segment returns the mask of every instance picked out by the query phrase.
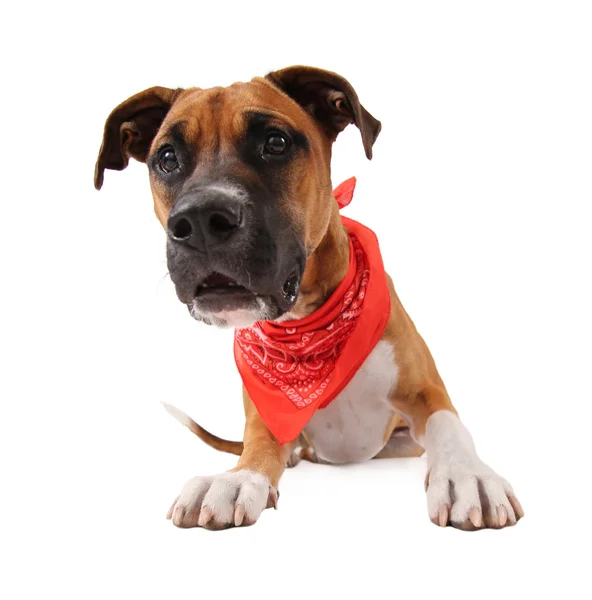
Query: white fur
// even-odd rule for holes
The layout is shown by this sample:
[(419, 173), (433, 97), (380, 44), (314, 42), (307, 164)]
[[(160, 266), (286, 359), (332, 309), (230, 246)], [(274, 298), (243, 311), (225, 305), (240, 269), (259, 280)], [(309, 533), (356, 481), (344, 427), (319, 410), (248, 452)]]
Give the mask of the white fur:
[[(171, 509), (170, 514), (174, 524), (181, 527), (212, 524), (216, 529), (231, 525), (250, 524), (255, 522), (267, 505), (270, 493), (274, 491), (267, 476), (247, 469), (234, 472), (228, 472), (213, 476), (199, 477), (194, 477), (187, 482)], [(209, 512), (207, 522), (203, 522), (203, 517), (206, 513), (206, 508)], [(239, 510), (242, 517), (239, 522), (235, 521)]]
[(450, 509), (450, 521), (454, 524), (462, 524), (468, 522), (470, 509), (475, 508), (489, 521), (495, 523), (497, 519), (496, 511), (500, 506), (506, 509), (509, 523), (516, 523), (516, 517), (509, 500), (514, 494), (510, 485), (482, 461), (478, 456), (470, 433), (454, 413), (441, 409), (430, 416), (426, 424), (425, 436), (421, 442), (427, 453), (429, 474), (427, 495), (429, 516), (436, 521), (441, 509)]
[(365, 461), (375, 456), (383, 447), (386, 428), (394, 409), (388, 400), (396, 385), (398, 377), (398, 370), (394, 357), (392, 345), (385, 341), (379, 341), (353, 378), (342, 392), (325, 408), (316, 411), (304, 430), (306, 437), (314, 447), (317, 455), (321, 460), (333, 463), (345, 463)]
[(215, 319), (214, 324), (220, 327), (229, 328), (227, 327), (236, 328), (247, 327), (253, 324), (261, 313), (259, 311), (238, 309), (234, 311), (223, 311), (216, 313), (209, 313), (207, 318)]
[(182, 424), (189, 428), (191, 428), (193, 421), (182, 411), (176, 407), (165, 402), (162, 403), (167, 412), (176, 419)]
[(197, 309), (195, 298), (190, 308), (190, 313), (193, 318), (199, 321), (203, 321), (220, 328), (236, 328), (247, 327), (259, 320), (267, 320), (269, 317), (270, 309), (262, 297), (256, 297), (257, 308), (249, 309), (240, 309), (233, 311), (221, 311), (217, 313), (209, 312), (202, 312)]

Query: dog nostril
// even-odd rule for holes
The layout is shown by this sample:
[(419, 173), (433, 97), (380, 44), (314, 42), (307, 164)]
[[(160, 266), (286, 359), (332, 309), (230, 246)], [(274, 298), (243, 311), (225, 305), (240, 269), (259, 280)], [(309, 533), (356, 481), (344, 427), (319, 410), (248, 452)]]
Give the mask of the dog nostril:
[(211, 231), (215, 233), (227, 233), (235, 229), (238, 225), (237, 220), (228, 217), (222, 214), (216, 213), (210, 216), (209, 222), (209, 226)]
[(193, 231), (191, 224), (188, 219), (184, 218), (180, 218), (175, 224), (173, 228), (173, 236), (177, 239), (186, 239), (190, 237)]

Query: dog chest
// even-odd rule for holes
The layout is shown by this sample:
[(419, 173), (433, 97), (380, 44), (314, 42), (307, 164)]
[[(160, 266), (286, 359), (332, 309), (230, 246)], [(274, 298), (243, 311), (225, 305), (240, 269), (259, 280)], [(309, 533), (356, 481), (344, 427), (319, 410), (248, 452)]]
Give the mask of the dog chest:
[(304, 430), (305, 435), (314, 448), (319, 459), (332, 463), (345, 463), (365, 461), (375, 456), (383, 447), (386, 427), (393, 413), (393, 408), (389, 401), (389, 397), (397, 382), (398, 371), (392, 346), (387, 341), (379, 341), (353, 378), (342, 392), (325, 408), (316, 411)]

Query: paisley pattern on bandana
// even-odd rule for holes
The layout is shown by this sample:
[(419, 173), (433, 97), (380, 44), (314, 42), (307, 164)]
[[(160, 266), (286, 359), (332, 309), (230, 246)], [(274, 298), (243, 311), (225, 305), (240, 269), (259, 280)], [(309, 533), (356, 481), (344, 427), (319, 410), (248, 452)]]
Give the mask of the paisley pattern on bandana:
[[(316, 410), (323, 409), (343, 390), (376, 345), (383, 333), (390, 314), (390, 297), (378, 242), (373, 231), (353, 220), (342, 216), (341, 220), (350, 238), (350, 260), (347, 274), (328, 300), (318, 309), (303, 319), (283, 322), (259, 321), (252, 326), (235, 330), (234, 347), (235, 360), (245, 388), (264, 423), (281, 445), (296, 439)], [(353, 177), (336, 188), (333, 193), (340, 208), (347, 206), (352, 199), (356, 181)]]
[(328, 388), (337, 361), (361, 313), (370, 276), (367, 258), (361, 245), (354, 235), (350, 235), (351, 248), (355, 255), (355, 273), (353, 281), (345, 293), (336, 299), (335, 306), (328, 310), (322, 306), (324, 318), (304, 326), (289, 326), (259, 322), (251, 327), (235, 330), (235, 340), (247, 365), (251, 368), (253, 374), (279, 389), (299, 410), (321, 397)]

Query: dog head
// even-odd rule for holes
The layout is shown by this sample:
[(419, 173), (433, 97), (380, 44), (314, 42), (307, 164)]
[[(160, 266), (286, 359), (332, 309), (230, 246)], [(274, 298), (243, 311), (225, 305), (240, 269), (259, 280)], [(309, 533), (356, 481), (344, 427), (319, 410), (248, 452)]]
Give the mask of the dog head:
[(167, 232), (167, 258), (169, 271), (180, 301), (186, 304), (194, 318), (219, 326), (246, 326), (257, 320), (277, 320), (292, 313), (302, 295), (301, 286), (306, 279), (307, 263), (324, 238), (336, 209), (330, 178), (331, 147), (338, 134), (351, 122), (359, 128), (366, 155), (370, 160), (373, 145), (379, 133), (381, 124), (362, 107), (352, 86), (340, 75), (308, 67), (290, 67), (250, 81), (221, 88), (183, 90), (154, 87), (134, 95), (114, 109), (107, 120), (95, 173), (95, 188), (101, 189), (105, 169), (123, 170), (131, 157), (147, 164), (156, 215)]

